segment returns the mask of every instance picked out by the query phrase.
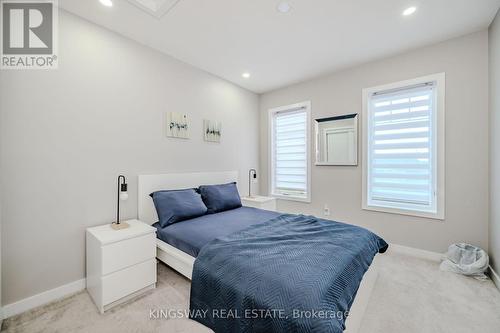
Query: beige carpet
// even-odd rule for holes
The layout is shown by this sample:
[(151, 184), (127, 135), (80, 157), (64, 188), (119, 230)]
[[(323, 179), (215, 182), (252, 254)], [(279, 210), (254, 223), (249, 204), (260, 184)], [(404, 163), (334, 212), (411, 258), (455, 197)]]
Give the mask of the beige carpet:
[[(500, 294), (491, 281), (482, 282), (450, 273), (440, 272), (437, 263), (394, 253), (382, 254), (379, 276), (362, 323), (361, 333), (462, 332), (500, 333)], [(2, 332), (91, 332), (145, 332), (202, 333), (211, 331), (196, 323), (185, 319), (150, 319), (150, 309), (155, 317), (158, 313), (154, 310), (177, 309), (186, 309), (188, 305), (190, 282), (161, 263), (158, 266), (158, 282), (157, 289), (128, 304), (120, 306), (100, 315), (86, 292), (82, 292), (62, 300), (6, 320), (3, 322)]]

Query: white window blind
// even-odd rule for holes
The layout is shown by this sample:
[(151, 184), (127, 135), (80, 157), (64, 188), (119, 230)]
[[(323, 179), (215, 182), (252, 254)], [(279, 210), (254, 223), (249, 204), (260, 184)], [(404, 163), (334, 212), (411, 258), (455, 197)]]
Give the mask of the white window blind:
[(436, 198), (436, 137), (435, 114), (436, 110), (435, 83), (426, 83), (415, 86), (371, 94), (369, 101), (368, 111), (368, 154), (367, 193), (368, 205), (385, 207), (423, 212), (436, 213), (437, 209)]
[(272, 179), (273, 183), (272, 194), (300, 198), (307, 198), (308, 180), (308, 173), (307, 132), (307, 109), (304, 107), (282, 111), (273, 113), (272, 120), (273, 142), (272, 141), (273, 162)]

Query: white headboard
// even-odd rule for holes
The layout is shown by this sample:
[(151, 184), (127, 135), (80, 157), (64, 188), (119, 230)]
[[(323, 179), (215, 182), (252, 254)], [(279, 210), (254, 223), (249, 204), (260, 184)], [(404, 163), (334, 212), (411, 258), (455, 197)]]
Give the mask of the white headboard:
[(152, 224), (158, 221), (157, 214), (150, 193), (160, 190), (170, 190), (191, 188), (195, 188), (201, 185), (205, 185), (220, 184), (232, 182), (238, 182), (238, 171), (227, 171), (223, 172), (182, 173), (161, 174), (151, 175), (139, 175), (138, 180), (138, 219), (146, 223)]

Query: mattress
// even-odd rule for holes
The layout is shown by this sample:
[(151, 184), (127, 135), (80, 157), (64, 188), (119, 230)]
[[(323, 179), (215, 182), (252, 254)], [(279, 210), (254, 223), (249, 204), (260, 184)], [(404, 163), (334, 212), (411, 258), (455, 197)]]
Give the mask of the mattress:
[(153, 225), (157, 230), (157, 237), (163, 241), (194, 257), (197, 257), (202, 247), (217, 238), (222, 237), (247, 228), (254, 225), (266, 222), (282, 214), (279, 213), (248, 207), (242, 207), (235, 209), (213, 214), (208, 214), (203, 216), (173, 224), (162, 229), (158, 222)]

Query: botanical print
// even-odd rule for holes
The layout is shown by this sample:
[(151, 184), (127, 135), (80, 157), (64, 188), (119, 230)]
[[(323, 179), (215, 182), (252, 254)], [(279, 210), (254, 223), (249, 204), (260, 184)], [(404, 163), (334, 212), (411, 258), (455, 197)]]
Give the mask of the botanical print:
[(208, 120), (204, 120), (204, 139), (205, 141), (214, 142), (220, 142), (221, 134), (221, 122), (217, 121)]
[(182, 114), (175, 112), (167, 112), (166, 117), (166, 136), (170, 137), (181, 138), (189, 138), (189, 123), (188, 118), (186, 114)]

